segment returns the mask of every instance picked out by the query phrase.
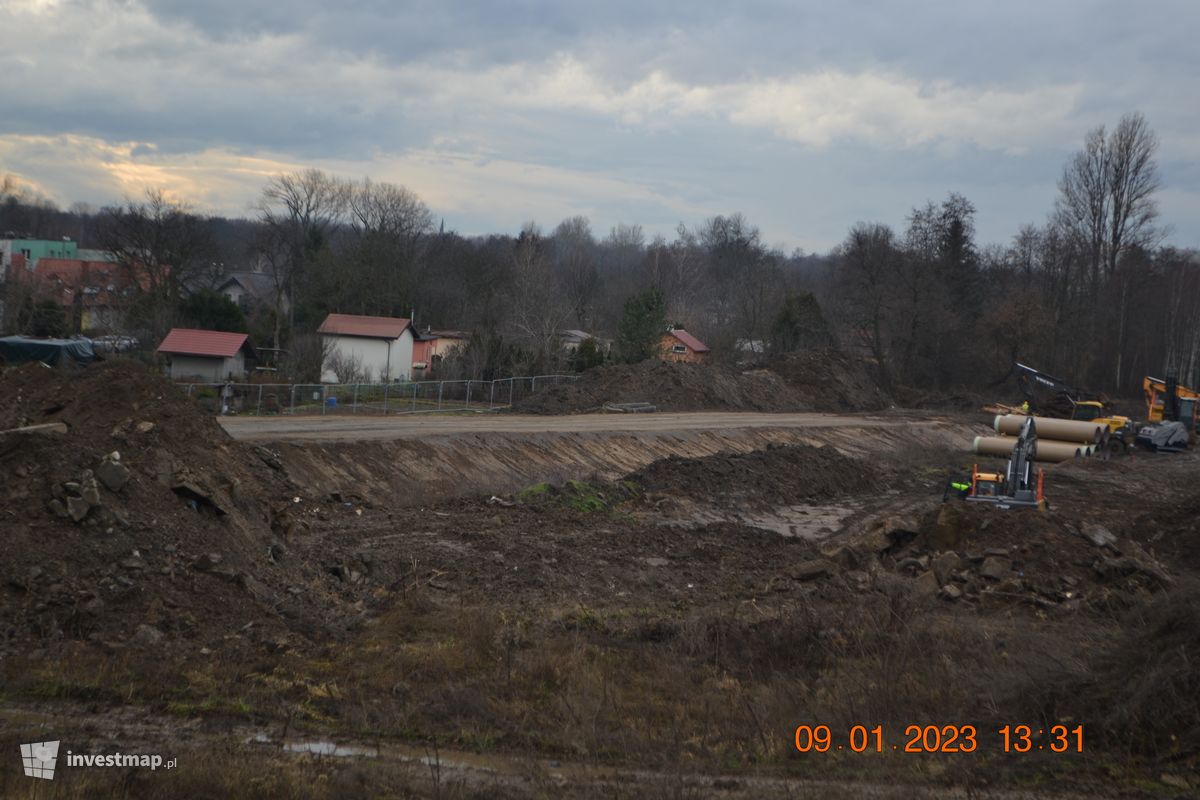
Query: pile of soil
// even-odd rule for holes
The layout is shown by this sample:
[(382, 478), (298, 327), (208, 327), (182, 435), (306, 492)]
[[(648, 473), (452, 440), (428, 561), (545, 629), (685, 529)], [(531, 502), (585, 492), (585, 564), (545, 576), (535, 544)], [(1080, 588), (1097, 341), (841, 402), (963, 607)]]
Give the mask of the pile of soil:
[(686, 411), (719, 410), (777, 412), (810, 410), (811, 406), (776, 374), (762, 370), (739, 372), (711, 365), (648, 360), (634, 365), (608, 365), (588, 370), (575, 382), (547, 388), (516, 404), (513, 411), (529, 414), (563, 414), (599, 410), (607, 403), (650, 403), (662, 411)]
[(24, 651), (24, 640), (36, 640), (48, 646), (70, 640), (88, 640), (109, 648), (156, 647), (193, 640), (195, 648), (223, 639), (287, 640), (285, 617), (312, 617), (300, 607), (320, 602), (321, 590), (314, 589), (302, 565), (288, 562), (284, 541), (295, 524), (290, 482), (268, 463), (272, 454), (239, 444), (170, 382), (131, 361), (111, 361), (72, 371), (29, 365), (0, 373), (6, 403), (0, 411), (0, 429), (47, 423), (64, 423), (66, 433), (0, 433), (0, 467), (5, 557), (0, 562), (0, 650)]
[(831, 412), (846, 411), (871, 411), (885, 409), (894, 402), (878, 385), (864, 362), (837, 350), (824, 348), (790, 353), (772, 358), (765, 365), (767, 369), (781, 377), (786, 384), (806, 404), (815, 410)]
[(1170, 586), (1173, 581), (1166, 568), (1132, 538), (1122, 537), (1100, 523), (1080, 521), (1077, 515), (1056, 512), (1006, 511), (988, 505), (952, 501), (938, 506), (922, 519), (914, 536), (898, 536), (885, 561), (895, 569), (914, 577), (922, 591), (949, 601), (978, 604), (985, 609), (1019, 606), (1070, 611), (1085, 609), (1106, 613), (1128, 607)]
[(664, 493), (737, 506), (779, 506), (852, 494), (873, 483), (872, 469), (865, 462), (843, 455), (834, 448), (803, 445), (774, 446), (742, 454), (719, 454), (698, 458), (671, 457), (656, 461), (625, 477), (650, 492)]

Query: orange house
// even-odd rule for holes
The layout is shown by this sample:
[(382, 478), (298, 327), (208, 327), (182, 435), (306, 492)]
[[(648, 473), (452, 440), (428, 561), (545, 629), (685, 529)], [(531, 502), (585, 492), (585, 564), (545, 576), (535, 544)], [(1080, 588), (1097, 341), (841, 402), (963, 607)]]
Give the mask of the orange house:
[(659, 344), (660, 358), (669, 361), (696, 363), (705, 361), (710, 351), (709, 347), (683, 329), (670, 329), (661, 339)]

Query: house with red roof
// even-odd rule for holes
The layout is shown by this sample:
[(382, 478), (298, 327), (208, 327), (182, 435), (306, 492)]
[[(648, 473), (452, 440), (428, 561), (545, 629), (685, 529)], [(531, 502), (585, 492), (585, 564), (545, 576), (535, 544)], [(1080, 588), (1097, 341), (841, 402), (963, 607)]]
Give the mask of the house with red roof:
[[(72, 331), (85, 332), (111, 331), (121, 328), (121, 308), (127, 306), (137, 284), (128, 272), (115, 263), (107, 261), (96, 261), (73, 258), (42, 257), (30, 275), (36, 293), (41, 297), (53, 299), (67, 311)], [(138, 282), (143, 290), (148, 287), (144, 279)]]
[(678, 328), (671, 328), (664, 334), (659, 343), (660, 358), (667, 361), (688, 362), (692, 363), (705, 361), (710, 351), (709, 347), (685, 330)]
[(318, 329), (326, 352), (322, 372), (322, 381), (331, 383), (346, 382), (387, 382), (411, 379), (413, 363), (414, 333), (410, 319), (330, 313)]
[(173, 328), (157, 348), (157, 352), (166, 356), (169, 364), (169, 377), (178, 380), (194, 380), (204, 382), (220, 382), (244, 379), (248, 370), (247, 363), (255, 360), (256, 354), (247, 334), (239, 333), (179, 328)]

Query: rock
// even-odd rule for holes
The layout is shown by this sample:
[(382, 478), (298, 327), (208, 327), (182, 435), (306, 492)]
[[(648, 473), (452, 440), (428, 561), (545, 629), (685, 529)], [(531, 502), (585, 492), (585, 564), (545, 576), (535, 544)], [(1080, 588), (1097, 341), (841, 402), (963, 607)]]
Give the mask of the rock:
[(62, 483), (62, 487), (68, 494), (78, 496), (81, 494), (82, 488), (80, 483), (72, 481)]
[(915, 580), (916, 590), (921, 594), (932, 596), (937, 594), (939, 590), (939, 586), (936, 577), (932, 571), (927, 571), (918, 576)]
[(1160, 777), (1160, 782), (1173, 788), (1185, 791), (1190, 791), (1192, 787), (1192, 783), (1186, 778), (1179, 775), (1168, 773), (1163, 773)]
[(146, 645), (154, 645), (159, 643), (163, 639), (164, 635), (160, 630), (146, 623), (143, 623), (138, 625), (132, 640), (136, 643)]
[(939, 583), (944, 585), (950, 582), (952, 574), (962, 566), (962, 562), (959, 556), (954, 551), (947, 551), (936, 556), (932, 561), (932, 568), (936, 576)]
[(282, 543), (274, 542), (268, 547), (268, 556), (271, 561), (278, 563), (287, 555), (287, 549)]
[(48, 508), (54, 515), (64, 519), (69, 517), (70, 515), (66, 505), (59, 499), (55, 498), (50, 500), (48, 504)]
[(963, 594), (962, 590), (952, 584), (946, 584), (941, 587), (941, 595), (946, 598), (952, 600), (956, 600), (961, 598)]
[(871, 581), (871, 576), (868, 572), (861, 570), (852, 570), (845, 574), (846, 579), (851, 582), (854, 588), (859, 591), (865, 591), (870, 587)]
[(787, 574), (792, 578), (799, 581), (810, 581), (828, 577), (834, 574), (838, 568), (833, 562), (822, 559), (817, 559), (798, 563), (788, 569)]
[(983, 562), (979, 570), (980, 575), (986, 578), (999, 581), (1011, 572), (1011, 563), (1009, 560), (995, 556), (989, 556)]
[(915, 535), (919, 528), (919, 524), (915, 518), (908, 516), (890, 516), (875, 522), (866, 532), (857, 543), (869, 551), (879, 553), (891, 549), (897, 542)]
[(1006, 557), (1009, 555), (1009, 550), (1004, 548), (987, 548), (984, 554), (985, 556)]
[(155, 423), (148, 421), (141, 421), (135, 427), (135, 431), (140, 434), (144, 434), (152, 431), (155, 427)]
[(96, 470), (96, 476), (99, 480), (109, 491), (118, 492), (128, 481), (130, 477), (130, 469), (118, 461), (110, 457), (103, 460)]
[(119, 562), (119, 565), (123, 568), (131, 570), (144, 570), (147, 566), (145, 561), (139, 557), (129, 557)]
[(943, 504), (940, 508), (933, 524), (927, 533), (927, 543), (930, 548), (936, 550), (950, 550), (957, 549), (965, 536), (966, 522), (962, 513), (955, 504)]
[(642, 560), (649, 566), (654, 567), (663, 567), (667, 566), (671, 563), (668, 559), (659, 557), (649, 557)]
[(101, 503), (99, 487), (94, 474), (91, 470), (85, 470), (82, 478), (80, 482), (81, 488), (80, 496), (92, 506), (99, 506)]
[(82, 609), (87, 613), (94, 616), (98, 616), (104, 611), (105, 605), (102, 599), (98, 596), (94, 596), (82, 604)]
[(1086, 524), (1079, 533), (1096, 547), (1111, 547), (1115, 545), (1117, 541), (1117, 537), (1106, 528), (1100, 524)]
[(206, 553), (197, 558), (191, 566), (198, 571), (205, 572), (212, 570), (223, 561), (222, 556), (218, 553)]
[(87, 515), (91, 507), (87, 500), (76, 496), (72, 496), (67, 498), (67, 510), (71, 519), (77, 523), (81, 522)]

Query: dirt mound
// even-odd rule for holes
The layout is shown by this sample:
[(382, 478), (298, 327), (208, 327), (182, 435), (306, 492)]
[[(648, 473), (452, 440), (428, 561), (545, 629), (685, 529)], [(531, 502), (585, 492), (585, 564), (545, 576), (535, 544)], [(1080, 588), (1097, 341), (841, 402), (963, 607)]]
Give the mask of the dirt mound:
[(1118, 537), (1111, 529), (1094, 522), (1080, 523), (1075, 515), (1056, 512), (1006, 511), (984, 504), (950, 501), (927, 513), (913, 536), (900, 536), (889, 551), (892, 567), (915, 578), (924, 593), (951, 601), (977, 603), (984, 609), (1018, 606), (1069, 611), (1088, 609), (1105, 613), (1128, 607), (1173, 584), (1163, 565), (1131, 538)]
[(113, 361), (70, 372), (33, 365), (3, 372), (0, 387), (8, 401), (0, 415), (2, 427), (63, 422), (66, 433), (0, 434), (0, 493), (5, 511), (5, 557), (0, 564), (1, 647), (29, 637), (51, 643), (85, 638), (109, 647), (160, 646), (160, 642), (211, 642), (217, 639), (287, 637), (282, 618), (303, 602), (286, 590), (305, 579), (299, 565), (287, 565), (283, 540), (294, 522), (288, 481), (264, 462), (270, 455), (238, 444), (170, 382), (133, 362)]
[(871, 376), (867, 365), (859, 360), (834, 349), (815, 349), (786, 354), (772, 358), (766, 364), (766, 368), (782, 378), (786, 385), (813, 409), (821, 411), (865, 411), (880, 410), (890, 406), (892, 401)]
[(720, 454), (699, 458), (672, 457), (654, 462), (626, 477), (648, 491), (666, 493), (739, 506), (774, 506), (795, 504), (801, 501), (836, 497), (851, 493), (872, 480), (870, 468), (861, 461), (843, 455), (833, 448), (802, 445), (773, 446), (743, 454)]
[(577, 382), (547, 388), (516, 404), (513, 411), (532, 414), (562, 414), (598, 410), (608, 403), (651, 403), (661, 411), (727, 410), (776, 412), (810, 410), (811, 406), (776, 374), (763, 370), (739, 372), (709, 365), (649, 360), (638, 364), (603, 366), (586, 371)]

